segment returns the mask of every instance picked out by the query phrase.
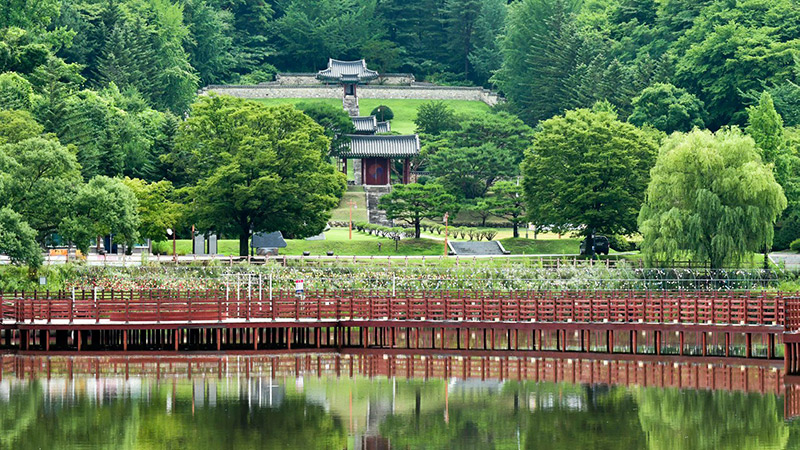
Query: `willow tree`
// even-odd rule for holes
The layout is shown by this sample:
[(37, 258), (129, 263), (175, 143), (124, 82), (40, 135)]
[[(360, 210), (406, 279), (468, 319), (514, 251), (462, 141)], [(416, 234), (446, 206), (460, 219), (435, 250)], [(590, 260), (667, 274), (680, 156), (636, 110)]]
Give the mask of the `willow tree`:
[(787, 205), (783, 190), (774, 178), (771, 168), (763, 163), (753, 139), (734, 128), (719, 131), (715, 134), (705, 130), (695, 130), (687, 134), (674, 134), (665, 140), (660, 150), (646, 194), (646, 199), (638, 219), (640, 230), (643, 236), (642, 251), (649, 260), (670, 261), (683, 256), (709, 262), (712, 269), (741, 262), (748, 253), (758, 251), (771, 244), (773, 237), (773, 224)]

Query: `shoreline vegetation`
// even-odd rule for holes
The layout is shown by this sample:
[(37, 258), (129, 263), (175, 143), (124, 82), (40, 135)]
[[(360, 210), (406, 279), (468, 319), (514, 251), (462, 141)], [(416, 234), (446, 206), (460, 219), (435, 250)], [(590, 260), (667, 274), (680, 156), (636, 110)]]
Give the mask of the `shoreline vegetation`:
[[(489, 260), (458, 259), (451, 257), (446, 259), (434, 258), (426, 260), (360, 260), (354, 263), (352, 259), (330, 260), (305, 258), (287, 260), (287, 266), (278, 261), (262, 265), (239, 263), (232, 265), (216, 262), (210, 265), (181, 265), (149, 263), (141, 266), (91, 266), (81, 263), (74, 263), (46, 266), (33, 273), (22, 267), (0, 266), (0, 293), (27, 290), (47, 291), (92, 289), (109, 290), (144, 289), (192, 290), (222, 289), (248, 286), (253, 289), (293, 290), (295, 280), (303, 279), (307, 290), (371, 290), (389, 292), (426, 290), (435, 291), (464, 289), (480, 291), (503, 290), (543, 290), (554, 291), (587, 290), (598, 291), (667, 290), (774, 291), (793, 292), (800, 291), (800, 273), (781, 270), (739, 269), (726, 270), (637, 268), (623, 263), (612, 268), (601, 265), (564, 265), (558, 268), (542, 266), (543, 259), (527, 258), (522, 259), (500, 258)], [(46, 284), (40, 284), (40, 277), (45, 278)]]

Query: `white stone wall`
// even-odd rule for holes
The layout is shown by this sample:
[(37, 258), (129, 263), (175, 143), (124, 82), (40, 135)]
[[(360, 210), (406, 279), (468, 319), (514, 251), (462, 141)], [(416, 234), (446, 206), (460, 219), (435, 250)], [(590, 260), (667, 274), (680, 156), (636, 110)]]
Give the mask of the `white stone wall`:
[(343, 88), (340, 86), (328, 86), (324, 85), (310, 86), (282, 86), (274, 84), (265, 84), (263, 85), (240, 86), (234, 85), (213, 85), (205, 88), (199, 93), (202, 95), (208, 92), (214, 92), (220, 94), (243, 98), (257, 99), (262, 98), (337, 98), (341, 99), (343, 95)]
[[(317, 73), (277, 73), (275, 82), (284, 86), (313, 85), (318, 85), (323, 83), (316, 78)], [(378, 79), (371, 81), (370, 84), (385, 85), (409, 85), (415, 82), (415, 78), (413, 74), (393, 73), (380, 74)]]
[(494, 106), (498, 103), (499, 99), (498, 95), (491, 91), (478, 87), (454, 87), (432, 86), (390, 86), (368, 85), (359, 87), (358, 94), (360, 98), (383, 99), (412, 99), (435, 100), (465, 100), (480, 101), (485, 103), (490, 106)]
[[(479, 87), (406, 86), (367, 85), (358, 87), (358, 94), (359, 98), (382, 99), (411, 99), (434, 100), (464, 100), (481, 101), (490, 106), (496, 105), (500, 100), (496, 93)], [(215, 92), (221, 94), (244, 98), (342, 98), (343, 94), (341, 86), (335, 85), (297, 86), (289, 86), (272, 83), (267, 84), (248, 86), (239, 86), (233, 85), (219, 86), (213, 85), (205, 88), (199, 93), (202, 95), (208, 92)]]

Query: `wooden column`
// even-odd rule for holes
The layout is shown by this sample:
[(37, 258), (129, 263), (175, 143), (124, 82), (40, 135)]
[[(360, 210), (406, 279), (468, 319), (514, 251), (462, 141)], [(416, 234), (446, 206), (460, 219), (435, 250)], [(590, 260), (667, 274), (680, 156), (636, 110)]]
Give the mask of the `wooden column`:
[(410, 158), (405, 158), (403, 165), (403, 184), (409, 184), (410, 182)]

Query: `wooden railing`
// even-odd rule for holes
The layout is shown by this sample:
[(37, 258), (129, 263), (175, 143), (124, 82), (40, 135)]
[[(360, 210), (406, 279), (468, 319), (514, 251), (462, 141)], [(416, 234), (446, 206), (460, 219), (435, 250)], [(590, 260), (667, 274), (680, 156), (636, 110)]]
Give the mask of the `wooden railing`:
[(302, 295), (289, 291), (276, 291), (271, 294), (251, 291), (179, 291), (175, 290), (97, 291), (80, 291), (0, 293), (0, 324), (27, 322), (79, 321), (86, 322), (172, 322), (253, 320), (389, 320), (544, 322), (681, 323), (706, 324), (784, 325), (787, 331), (800, 331), (800, 298), (776, 292), (659, 291), (406, 291), (398, 293), (373, 291), (309, 291)]

